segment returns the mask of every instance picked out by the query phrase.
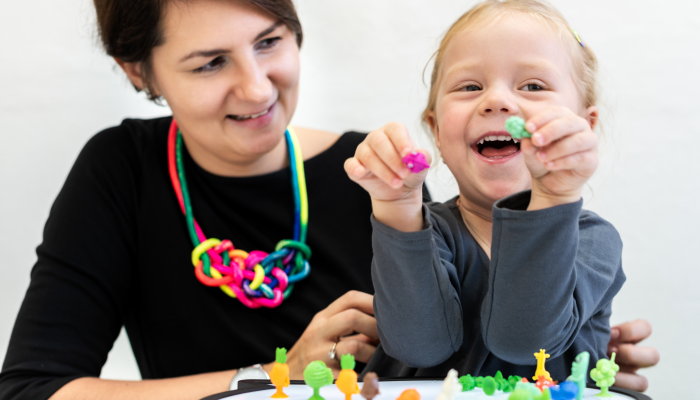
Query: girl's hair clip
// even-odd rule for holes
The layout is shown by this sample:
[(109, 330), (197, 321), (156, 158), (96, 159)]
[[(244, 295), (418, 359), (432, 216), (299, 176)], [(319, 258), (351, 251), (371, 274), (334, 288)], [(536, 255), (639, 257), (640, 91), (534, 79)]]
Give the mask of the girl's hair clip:
[(572, 29), (573, 34), (574, 32), (575, 37), (580, 45), (585, 48), (586, 47), (584, 43), (580, 38), (576, 30)]

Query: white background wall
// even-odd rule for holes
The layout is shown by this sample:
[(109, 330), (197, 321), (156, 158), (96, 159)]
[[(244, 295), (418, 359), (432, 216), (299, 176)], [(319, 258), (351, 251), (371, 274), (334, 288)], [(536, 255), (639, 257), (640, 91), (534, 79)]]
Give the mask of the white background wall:
[[(663, 359), (658, 367), (642, 372), (651, 379), (648, 394), (657, 399), (697, 397), (695, 379), (700, 351), (696, 341), (700, 327), (700, 297), (697, 249), (700, 208), (695, 204), (700, 198), (698, 143), (700, 99), (700, 2), (693, 0), (588, 0), (584, 1), (556, 0), (556, 4), (601, 60), (604, 97), (602, 118), (606, 128), (602, 164), (586, 197), (586, 205), (614, 223), (624, 239), (624, 268), (629, 279), (614, 303), (613, 323), (643, 317), (652, 322), (654, 333), (646, 343), (659, 349)], [(0, 218), (0, 252), (4, 261), (0, 269), (0, 358), (4, 358), (6, 345), (26, 287), (48, 211), (80, 149), (91, 135), (126, 118), (168, 115), (168, 109), (151, 104), (133, 91), (112, 61), (102, 54), (94, 34), (92, 4), (87, 0), (36, 0), (32, 2), (4, 1), (0, 9)], [(420, 75), (442, 32), (475, 2), (468, 0), (296, 0), (306, 35), (302, 55), (302, 92), (294, 124), (340, 132), (351, 129), (370, 130), (392, 120), (402, 121), (427, 145), (417, 120), (427, 95)], [(117, 342), (103, 371), (104, 377), (138, 379), (139, 374), (124, 336)], [(448, 171), (444, 166), (430, 176), (429, 185), (436, 198), (444, 200), (457, 193)]]

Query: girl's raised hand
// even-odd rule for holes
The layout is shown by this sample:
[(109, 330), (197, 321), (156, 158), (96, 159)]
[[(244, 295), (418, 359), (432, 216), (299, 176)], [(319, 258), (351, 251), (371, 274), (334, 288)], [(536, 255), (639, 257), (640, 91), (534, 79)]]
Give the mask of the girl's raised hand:
[[(593, 132), (590, 122), (566, 107), (557, 106), (546, 109), (530, 118), (524, 127), (533, 134), (531, 140), (522, 140), (521, 149), (527, 166), (532, 176), (532, 195), (529, 210), (535, 210), (578, 201), (581, 197), (583, 186), (596, 170), (598, 163), (598, 138)], [(596, 112), (594, 107), (587, 110), (591, 115)]]
[(346, 160), (344, 167), (350, 179), (362, 186), (369, 193), (373, 200), (386, 202), (401, 200), (417, 194), (418, 198), (422, 198), (422, 184), (427, 174), (427, 170), (417, 173), (411, 173), (401, 159), (413, 151), (419, 151), (425, 156), (427, 162), (431, 163), (431, 156), (427, 151), (418, 149), (405, 126), (400, 123), (393, 122), (369, 133), (366, 138), (357, 148), (355, 156)]

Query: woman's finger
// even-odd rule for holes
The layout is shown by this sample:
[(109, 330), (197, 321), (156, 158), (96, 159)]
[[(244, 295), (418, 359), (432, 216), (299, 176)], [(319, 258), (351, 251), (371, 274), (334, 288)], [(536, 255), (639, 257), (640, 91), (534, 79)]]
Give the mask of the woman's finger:
[(590, 150), (570, 155), (554, 160), (547, 161), (544, 165), (550, 171), (571, 170), (575, 170), (583, 172), (582, 175), (590, 175), (584, 172), (589, 170), (591, 175), (594, 172), (598, 164), (598, 153)]
[(325, 327), (323, 336), (333, 339), (338, 340), (343, 337), (356, 333), (361, 333), (376, 340), (379, 339), (377, 331), (376, 321), (374, 317), (366, 314), (356, 309), (347, 309), (330, 317)]
[(366, 363), (368, 362), (376, 350), (376, 346), (372, 344), (353, 336), (340, 340), (336, 346), (336, 359), (340, 359), (341, 355), (348, 354), (352, 354), (355, 358), (356, 361)]
[(611, 343), (631, 343), (635, 344), (645, 339), (651, 335), (652, 331), (651, 325), (648, 321), (641, 319), (624, 323), (611, 328)]
[(543, 147), (572, 134), (584, 131), (591, 131), (587, 121), (579, 116), (569, 111), (568, 114), (560, 116), (559, 118), (554, 119), (539, 127), (532, 135), (532, 142), (538, 147)]
[(618, 372), (615, 377), (615, 382), (612, 386), (633, 390), (639, 392), (644, 392), (648, 387), (648, 381), (646, 377), (640, 375), (622, 372)]
[(366, 314), (373, 315), (373, 296), (369, 294), (352, 290), (354, 291), (349, 291), (331, 303), (327, 308), (316, 314), (328, 318), (340, 312), (349, 309), (356, 309), (361, 311)]
[(637, 346), (633, 344), (619, 344), (616, 353), (616, 362), (638, 368), (644, 368), (656, 365), (659, 361), (660, 357), (659, 352), (654, 348)]
[(596, 149), (598, 145), (598, 139), (596, 135), (591, 132), (579, 132), (579, 133), (567, 136), (558, 141), (554, 142), (547, 146), (537, 150), (536, 157), (539, 161), (543, 163), (561, 158), (573, 154), (579, 153), (585, 151)]
[(372, 173), (360, 163), (355, 157), (351, 157), (345, 161), (344, 166), (345, 171), (351, 179), (356, 182), (363, 179)]

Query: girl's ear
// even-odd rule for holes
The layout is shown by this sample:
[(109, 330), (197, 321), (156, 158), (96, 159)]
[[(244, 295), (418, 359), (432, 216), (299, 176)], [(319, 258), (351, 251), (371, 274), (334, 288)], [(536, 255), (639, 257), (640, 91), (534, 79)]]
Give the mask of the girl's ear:
[(142, 66), (140, 62), (126, 62), (120, 59), (115, 57), (114, 59), (126, 74), (133, 86), (139, 91), (144, 90), (145, 86), (143, 79), (142, 70)]
[(430, 111), (427, 116), (426, 119), (434, 136), (436, 145), (438, 147), (438, 151), (440, 149), (439, 132), (439, 128), (434, 111)]
[(591, 130), (594, 130), (597, 124), (599, 115), (599, 111), (597, 107), (596, 106), (592, 106), (586, 109), (586, 119), (589, 123)]

